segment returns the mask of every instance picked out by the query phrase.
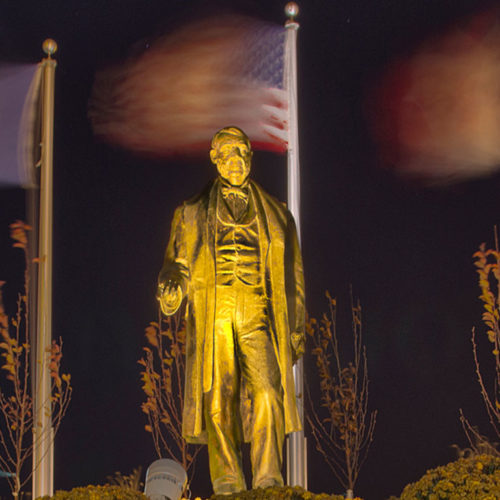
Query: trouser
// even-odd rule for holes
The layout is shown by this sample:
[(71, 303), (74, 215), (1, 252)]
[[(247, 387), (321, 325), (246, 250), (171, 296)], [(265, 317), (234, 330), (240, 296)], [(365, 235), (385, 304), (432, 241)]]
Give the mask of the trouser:
[(266, 296), (260, 287), (253, 287), (236, 282), (230, 286), (217, 286), (215, 327), (214, 332), (214, 362), (212, 390), (204, 395), (204, 407), (206, 427), (208, 434), (209, 465), (213, 488), (216, 494), (228, 494), (246, 489), (241, 457), (242, 423), (240, 412), (240, 392), (241, 376), (245, 381), (252, 404), (251, 437), (251, 448), (250, 452), (253, 478), (252, 488), (283, 485), (281, 471), (284, 430), (283, 393), (281, 386), (280, 372), (269, 330), (269, 321)]

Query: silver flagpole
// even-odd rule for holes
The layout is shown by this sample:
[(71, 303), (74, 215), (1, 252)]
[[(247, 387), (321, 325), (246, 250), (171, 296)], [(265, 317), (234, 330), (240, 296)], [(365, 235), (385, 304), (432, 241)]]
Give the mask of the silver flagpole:
[(33, 480), (32, 484), (33, 498), (53, 494), (53, 439), (51, 399), (51, 383), (49, 365), (49, 359), (52, 336), (52, 245), (53, 223), (53, 134), (54, 112), (54, 87), (56, 62), (51, 57), (57, 49), (57, 44), (50, 39), (43, 42), (43, 49), (48, 57), (43, 60), (42, 115), (42, 145), (41, 168), (39, 242), (38, 288), (37, 329), (35, 386), (34, 401), (34, 419)]
[[(296, 223), (298, 235), (300, 243), (300, 178), (299, 155), (298, 125), (297, 86), (297, 65), (296, 42), (299, 25), (295, 20), (299, 10), (296, 2), (289, 2), (285, 8), (285, 12), (289, 19), (286, 23), (286, 46), (285, 59), (286, 89), (288, 93), (289, 115), (288, 162), (288, 205)], [(300, 486), (307, 490), (307, 455), (306, 440), (303, 430), (289, 435), (287, 442), (287, 484), (291, 486)], [(296, 397), (300, 419), (304, 424), (303, 367), (303, 361), (301, 358), (293, 367)]]

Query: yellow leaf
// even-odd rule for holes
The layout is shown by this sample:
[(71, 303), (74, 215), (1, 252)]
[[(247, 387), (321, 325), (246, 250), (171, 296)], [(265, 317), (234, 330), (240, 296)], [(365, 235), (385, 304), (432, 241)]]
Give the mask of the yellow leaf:
[(158, 341), (156, 335), (156, 330), (153, 326), (148, 326), (145, 331), (145, 334), (149, 344), (153, 345), (154, 347), (158, 347)]
[(7, 364), (3, 366), (2, 365), (2, 369), (6, 370), (7, 371), (13, 375), (15, 375), (15, 371), (13, 365), (11, 364)]

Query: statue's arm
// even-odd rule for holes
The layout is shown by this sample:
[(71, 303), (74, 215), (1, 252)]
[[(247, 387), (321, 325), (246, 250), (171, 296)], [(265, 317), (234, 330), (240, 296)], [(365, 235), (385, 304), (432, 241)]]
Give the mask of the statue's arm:
[(165, 254), (164, 262), (158, 278), (157, 300), (158, 299), (163, 313), (167, 315), (172, 315), (178, 310), (187, 291), (188, 286), (189, 272), (187, 262), (187, 258), (185, 238), (185, 230), (183, 212), (183, 206), (176, 209), (172, 223), (170, 238)]
[(287, 296), (289, 316), (292, 353), (294, 362), (304, 354), (305, 350), (305, 288), (302, 258), (295, 223), (293, 218), (290, 213), (288, 220), (287, 229), (286, 255), (287, 267)]

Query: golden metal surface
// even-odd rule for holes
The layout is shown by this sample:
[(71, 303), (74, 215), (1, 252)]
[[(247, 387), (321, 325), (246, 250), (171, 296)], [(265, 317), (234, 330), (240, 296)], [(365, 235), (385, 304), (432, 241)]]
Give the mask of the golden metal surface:
[(44, 41), (42, 46), (43, 50), (49, 57), (50, 58), (56, 52), (58, 48), (57, 44), (54, 40), (49, 38)]
[(295, 399), (292, 363), (304, 353), (304, 288), (302, 262), (293, 218), (285, 206), (249, 179), (252, 151), (246, 134), (233, 126), (218, 131), (212, 140), (211, 159), (218, 169), (219, 176), (204, 192), (177, 208), (158, 284), (158, 298), (164, 314), (173, 314), (187, 296), (186, 316), (187, 328), (183, 434), (188, 442), (208, 443), (210, 472), (215, 494), (227, 494), (246, 489), (241, 463), (241, 442), (251, 441), (252, 487), (281, 485), (282, 446), (285, 434), (302, 429)]
[(296, 2), (288, 2), (285, 7), (285, 13), (290, 19), (290, 20), (294, 21), (294, 18), (298, 15), (299, 11), (299, 8)]

